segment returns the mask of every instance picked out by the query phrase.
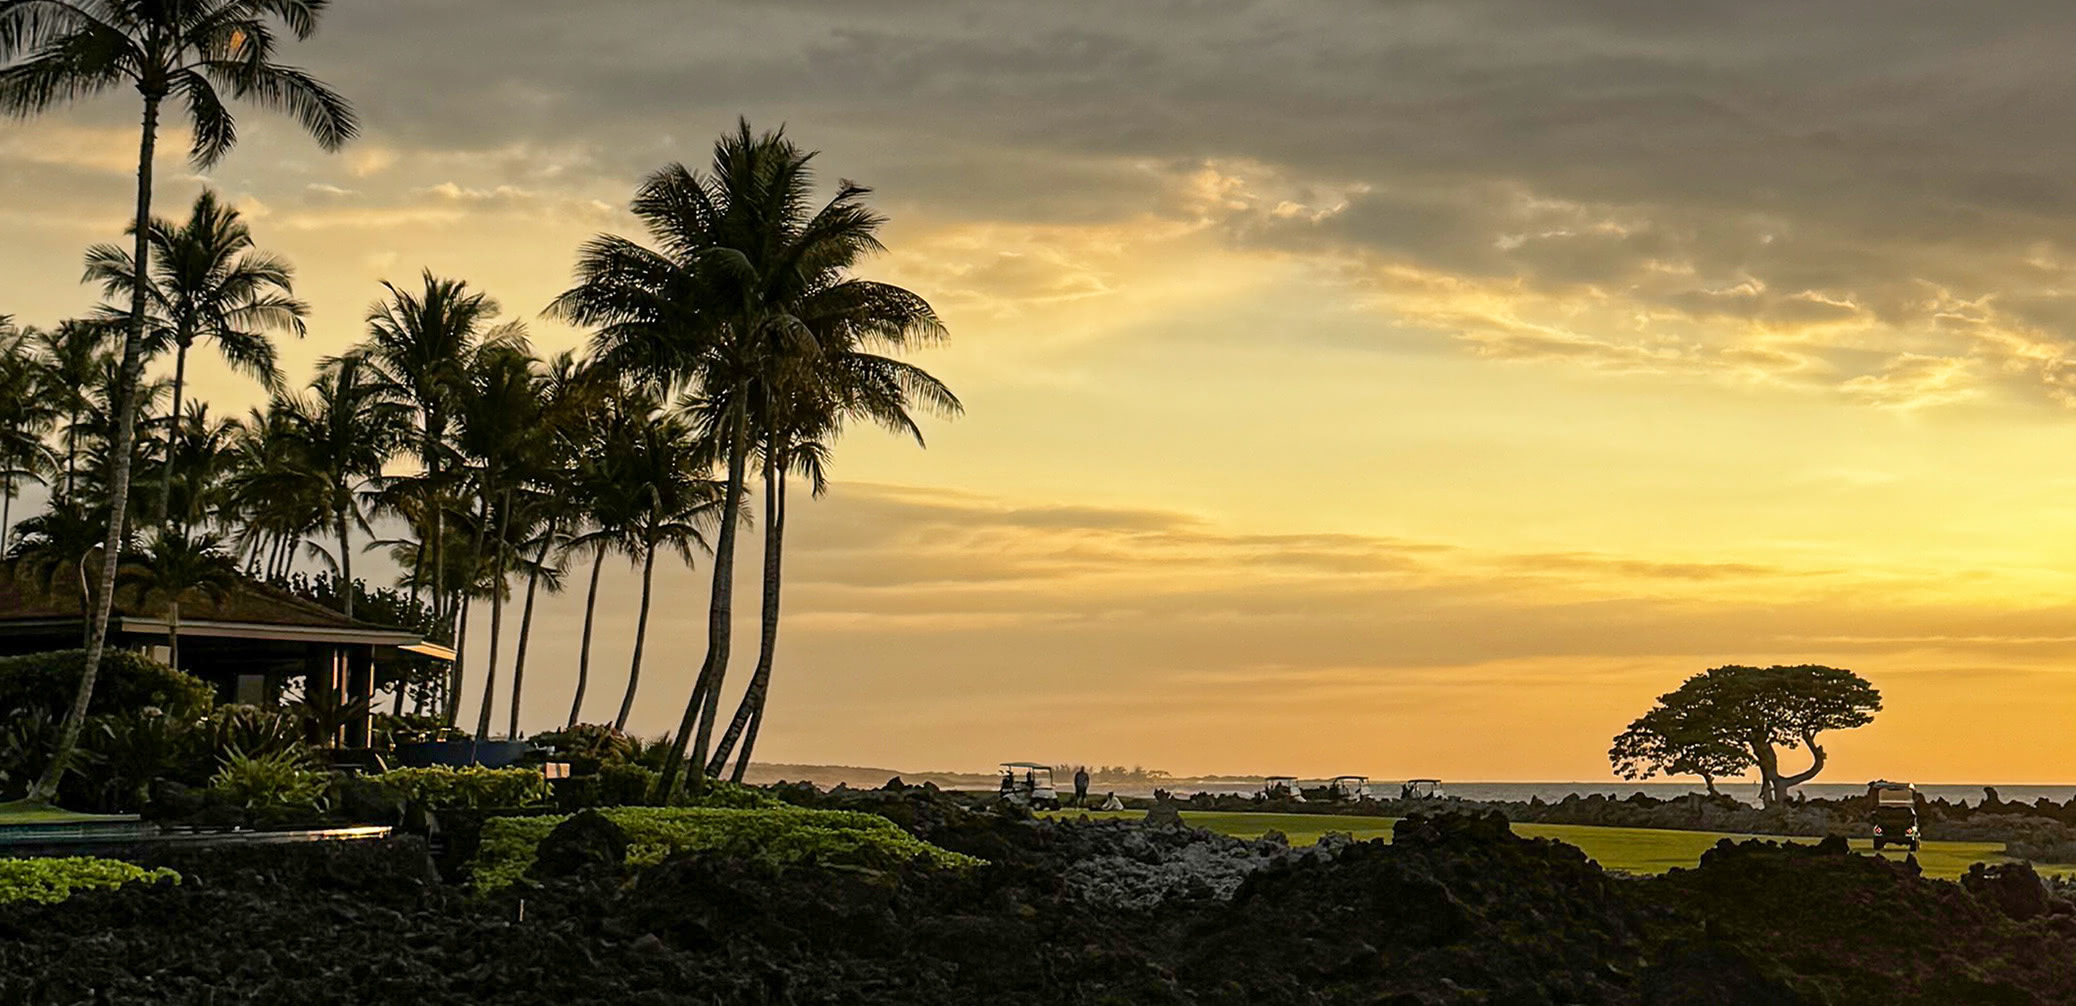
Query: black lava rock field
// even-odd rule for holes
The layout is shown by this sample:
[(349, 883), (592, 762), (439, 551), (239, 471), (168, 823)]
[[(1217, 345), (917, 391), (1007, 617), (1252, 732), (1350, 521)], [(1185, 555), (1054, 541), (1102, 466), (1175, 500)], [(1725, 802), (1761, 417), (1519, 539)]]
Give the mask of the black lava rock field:
[(1521, 1004), (2076, 1003), (2076, 910), (2023, 866), (1981, 871), (1960, 883), (1926, 880), (1906, 865), (1849, 854), (1840, 843), (1798, 848), (1755, 842), (1717, 847), (1697, 868), (1646, 879), (1610, 877), (1569, 845), (1514, 837), (1498, 816), (1406, 818), (1390, 843), (1336, 843), (1312, 852), (1140, 824), (1021, 820), (972, 811), (917, 790), (871, 798), (922, 838), (991, 860), (977, 870), (783, 868), (687, 855), (630, 873), (587, 857), (490, 896), (439, 876), (419, 839), (186, 851), (151, 858), (181, 872), (183, 883), (81, 893), (58, 905), (0, 905), (0, 1002), (19, 1003), (982, 1004)]

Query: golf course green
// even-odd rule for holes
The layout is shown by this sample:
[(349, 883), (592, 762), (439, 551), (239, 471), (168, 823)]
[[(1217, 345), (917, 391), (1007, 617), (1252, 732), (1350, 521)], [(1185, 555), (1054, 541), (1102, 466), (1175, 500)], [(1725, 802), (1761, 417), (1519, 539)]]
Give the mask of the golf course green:
[[(1578, 847), (1605, 869), (1635, 873), (1658, 873), (1674, 867), (1696, 866), (1703, 852), (1725, 838), (1736, 840), (1755, 838), (1814, 843), (1814, 838), (1738, 835), (1711, 832), (1553, 824), (1514, 823), (1511, 830), (1522, 837), (1555, 839)], [(1271, 830), (1282, 832), (1293, 845), (1311, 844), (1329, 832), (1345, 833), (1358, 840), (1390, 839), (1395, 818), (1317, 814), (1198, 812), (1184, 810), (1181, 815), (1187, 824), (1234, 837), (1255, 838)], [(1927, 876), (1952, 879), (1965, 873), (1972, 863), (2006, 861), (2001, 842), (1937, 842), (1927, 841), (1916, 855)], [(1046, 816), (1071, 818), (1085, 813), (1092, 818), (1139, 818), (1144, 811), (1105, 812), (1064, 810)], [(2038, 865), (2042, 873), (2076, 873), (2076, 865)], [(1853, 839), (1853, 849), (1872, 854), (1871, 840)], [(1903, 852), (1886, 850), (1882, 855), (1901, 860)]]

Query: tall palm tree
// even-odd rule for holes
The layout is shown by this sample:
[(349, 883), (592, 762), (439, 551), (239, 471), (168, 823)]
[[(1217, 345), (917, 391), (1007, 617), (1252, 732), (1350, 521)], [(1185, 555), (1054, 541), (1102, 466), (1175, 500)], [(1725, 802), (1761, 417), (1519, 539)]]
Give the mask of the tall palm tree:
[(563, 546), (565, 555), (589, 552), (591, 564), (580, 643), (578, 670), (567, 725), (574, 726), (579, 720), (588, 684), (591, 648), (599, 580), (607, 554), (627, 542), (633, 507), (622, 507), (617, 474), (634, 426), (650, 424), (662, 406), (645, 388), (618, 381), (576, 432), (580, 440), (575, 446), (567, 499), (582, 512), (587, 529), (571, 535)]
[(844, 182), (819, 210), (813, 209), (812, 152), (802, 150), (778, 132), (758, 134), (743, 120), (719, 140), (706, 173), (673, 164), (647, 178), (631, 205), (659, 248), (612, 235), (596, 237), (580, 251), (576, 285), (553, 302), (551, 313), (594, 329), (599, 354), (612, 365), (694, 392), (714, 405), (726, 471), (708, 614), (708, 648), (658, 788), (667, 796), (675, 791), (688, 746), (695, 765), (703, 769), (730, 652), (734, 550), (748, 455), (754, 447), (752, 390), (760, 380), (770, 383), (783, 362), (819, 353), (812, 317), (817, 305), (895, 297), (921, 301), (903, 289), (851, 279), (847, 273), (861, 258), (882, 248), (875, 234), (883, 222), (862, 200), (869, 190)]
[(465, 456), (474, 460), (480, 507), (487, 519), (479, 527), (474, 555), (483, 556), (483, 533), (490, 531), (489, 575), (491, 612), (489, 648), (476, 738), (487, 739), (495, 702), (504, 597), (508, 594), (505, 574), (511, 549), (510, 530), (515, 496), (531, 476), (545, 449), (542, 428), (545, 416), (544, 379), (533, 357), (520, 345), (499, 342), (478, 350), (462, 402), (459, 442)]
[[(152, 254), (144, 288), (154, 336), (145, 349), (147, 360), (171, 344), (175, 357), (170, 418), (181, 421), (188, 351), (197, 339), (212, 340), (227, 363), (259, 379), (272, 393), (281, 390), (281, 379), (269, 330), (286, 330), (301, 338), (307, 307), (292, 296), (293, 270), (284, 260), (255, 250), (252, 234), (236, 209), (220, 203), (214, 190), (204, 189), (197, 197), (186, 222), (154, 220), (147, 238)], [(139, 275), (130, 253), (112, 244), (94, 245), (87, 253), (87, 279), (100, 282), (107, 296), (133, 294)], [(163, 473), (156, 523), (165, 523), (171, 491), (171, 467)]]
[[(0, 81), (0, 111), (23, 118), (125, 85), (134, 86), (143, 100), (131, 255), (139, 273), (148, 275), (153, 162), (162, 102), (177, 95), (185, 104), (194, 135), (189, 158), (199, 168), (216, 163), (236, 143), (236, 121), (217, 90), (289, 113), (328, 151), (340, 147), (357, 132), (348, 103), (304, 71), (273, 62), (277, 20), (299, 40), (309, 38), (328, 2), (319, 0), (0, 0)], [(146, 332), (147, 304), (143, 285), (135, 284), (121, 358), (121, 403), (118, 408), (108, 540), (82, 677), (53, 758), (26, 798), (31, 804), (47, 801), (70, 764), (92, 693), (104, 647), (129, 491), (135, 401), (126, 391), (138, 381)]]
[[(361, 350), (375, 365), (390, 394), (417, 410), (417, 445), (421, 470), (413, 479), (396, 481), (391, 487), (389, 510), (402, 511), (401, 496), (415, 496), (412, 508), (427, 522), (431, 549), (417, 553), (423, 561), (414, 564), (412, 584), (415, 594), (429, 565), (434, 615), (451, 626), (455, 613), (447, 595), (445, 533), (451, 519), (446, 463), (453, 452), (450, 427), (478, 343), (505, 334), (492, 323), (499, 311), (498, 303), (459, 280), (441, 279), (426, 270), (418, 293), (385, 282), (386, 298), (371, 308), (367, 317), (369, 336)], [(458, 694), (458, 687), (449, 697), (450, 724)]]
[(700, 527), (712, 520), (722, 487), (704, 477), (711, 464), (711, 447), (699, 440), (683, 418), (666, 414), (627, 430), (628, 437), (616, 445), (621, 452), (619, 462), (612, 466), (613, 493), (601, 509), (618, 512), (607, 521), (624, 529), (621, 549), (642, 562), (642, 589), (627, 685), (613, 727), (624, 731), (638, 691), (649, 614), (651, 607), (655, 561), (661, 552), (673, 552), (688, 566), (693, 562), (693, 549), (707, 547)]
[(543, 373), (541, 422), (535, 431), (531, 478), (538, 486), (528, 495), (526, 524), (535, 532), (527, 544), (534, 552), (526, 564), (527, 584), (514, 659), (508, 737), (519, 737), (527, 654), (537, 589), (545, 582), (552, 594), (561, 590), (561, 563), (550, 559), (550, 551), (564, 544), (582, 513), (580, 500), (572, 492), (576, 460), (588, 419), (609, 390), (604, 372), (581, 363), (572, 351), (563, 351), (548, 360)]
[(747, 690), (707, 765), (709, 774), (718, 775), (739, 737), (744, 745), (732, 778), (739, 783), (748, 766), (768, 695), (778, 631), (789, 474), (805, 477), (817, 499), (827, 490), (828, 445), (848, 423), (863, 420), (926, 444), (910, 410), (919, 409), (944, 418), (960, 415), (963, 405), (939, 380), (916, 366), (868, 351), (878, 347), (902, 348), (920, 339), (936, 340), (943, 333), (932, 311), (920, 298), (884, 295), (863, 284), (845, 284), (835, 301), (806, 312), (820, 351), (777, 368), (773, 380), (756, 387), (763, 435), (758, 446), (765, 496), (763, 589), (758, 659)]
[(325, 527), (325, 493), (322, 479), (313, 480), (303, 462), (302, 431), (291, 408), (279, 397), (264, 410), (252, 409), (233, 442), (231, 470), (224, 487), (224, 510), (236, 519), (235, 545), (245, 561), (247, 574), (267, 580), (286, 575), (299, 540)]
[(44, 436), (57, 420), (58, 411), (42, 382), (46, 372), (35, 344), (27, 334), (14, 327), (6, 316), (0, 316), (0, 555), (5, 553), (12, 526), (11, 505), (23, 481), (48, 484), (46, 478), (57, 462)]
[(99, 373), (116, 370), (109, 342), (120, 329), (100, 320), (64, 320), (56, 328), (35, 333), (43, 373), (39, 382), (52, 407), (62, 414), (63, 482), (54, 488), (56, 497), (69, 497), (75, 486), (82, 419), (92, 401), (90, 391)]
[(228, 596), (238, 577), (231, 557), (220, 549), (221, 539), (213, 534), (191, 535), (184, 529), (158, 528), (146, 538), (140, 550), (121, 567), (120, 582), (138, 591), (140, 603), (148, 605), (155, 598), (166, 604), (170, 667), (180, 669), (180, 606), (186, 601), (200, 599), (219, 601)]
[(382, 467), (407, 441), (410, 434), (410, 407), (385, 395), (381, 387), (368, 379), (368, 361), (356, 354), (325, 360), (308, 396), (287, 397), (279, 403), (290, 427), (293, 446), (287, 468), (305, 488), (301, 493), (318, 501), (318, 511), (337, 539), (337, 553), (329, 562), (340, 577), (342, 613), (350, 619), (354, 613), (351, 529), (370, 530), (359, 496), (364, 484), (378, 477)]

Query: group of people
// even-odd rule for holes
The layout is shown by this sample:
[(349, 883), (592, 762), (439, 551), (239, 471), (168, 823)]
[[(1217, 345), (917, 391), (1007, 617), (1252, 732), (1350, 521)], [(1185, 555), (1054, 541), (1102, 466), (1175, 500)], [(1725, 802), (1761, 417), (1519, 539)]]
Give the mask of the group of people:
[[(1091, 779), (1084, 765), (1076, 769), (1073, 778), (1074, 795), (1064, 806), (1088, 807), (1088, 792)], [(1012, 772), (1004, 771), (1000, 786), (1002, 797), (1007, 798), (1017, 789), (1018, 781)], [(1113, 791), (1108, 793), (1096, 809), (1107, 810), (1122, 810), (1125, 806)], [(1035, 769), (1026, 769), (1021, 782), (1022, 790), (1027, 794), (1037, 792)]]

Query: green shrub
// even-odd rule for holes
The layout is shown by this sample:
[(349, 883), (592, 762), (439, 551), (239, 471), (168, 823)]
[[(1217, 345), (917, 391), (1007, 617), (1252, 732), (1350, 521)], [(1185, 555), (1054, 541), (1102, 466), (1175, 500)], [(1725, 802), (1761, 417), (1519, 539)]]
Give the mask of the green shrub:
[(783, 802), (760, 789), (727, 781), (710, 779), (706, 782), (705, 791), (695, 798), (688, 793), (680, 793), (673, 806), (738, 809), (770, 808), (784, 806)]
[[(88, 714), (99, 715), (138, 712), (150, 706), (185, 722), (206, 714), (213, 704), (213, 691), (206, 682), (135, 652), (111, 649), (104, 652)], [(84, 650), (64, 650), (0, 658), (0, 710), (45, 709), (62, 716), (76, 692), (84, 666)]]
[(538, 769), (519, 767), (498, 768), (433, 766), (422, 768), (401, 768), (382, 773), (374, 778), (394, 787), (408, 799), (428, 809), (521, 807), (545, 803), (551, 794), (547, 780)]
[(284, 807), (324, 809), (331, 780), (329, 773), (312, 768), (306, 754), (297, 749), (250, 756), (234, 750), (225, 757), (223, 766), (211, 781), (210, 790), (227, 802), (249, 809)]
[(198, 725), (203, 732), (205, 744), (212, 758), (235, 750), (250, 756), (270, 755), (306, 749), (302, 727), (296, 718), (280, 710), (244, 704), (226, 704), (215, 708)]
[(148, 870), (127, 862), (89, 857), (0, 859), (0, 904), (23, 901), (54, 903), (65, 900), (75, 890), (94, 888), (113, 888), (132, 882), (180, 881), (179, 873), (166, 868)]
[[(944, 868), (979, 866), (982, 861), (933, 846), (899, 829), (889, 819), (864, 812), (815, 810), (791, 807), (758, 809), (615, 807), (599, 811), (625, 831), (629, 842), (628, 862), (637, 865), (654, 864), (677, 852), (708, 852), (777, 865), (853, 866), (880, 869), (907, 862), (920, 862)], [(532, 867), (539, 842), (569, 816), (499, 817), (485, 822), (480, 845), (471, 867), (478, 889), (491, 890), (516, 882)]]

